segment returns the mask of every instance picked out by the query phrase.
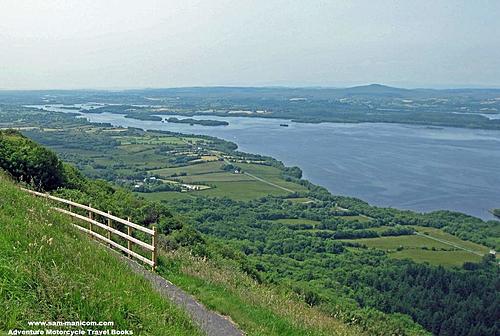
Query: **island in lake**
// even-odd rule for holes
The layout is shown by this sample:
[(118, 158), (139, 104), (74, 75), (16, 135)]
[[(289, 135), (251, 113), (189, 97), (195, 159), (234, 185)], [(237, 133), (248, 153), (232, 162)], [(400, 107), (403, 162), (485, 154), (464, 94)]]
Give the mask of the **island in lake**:
[(171, 117), (166, 119), (167, 122), (172, 123), (181, 123), (193, 125), (198, 124), (196, 125), (209, 126), (225, 126), (229, 125), (229, 123), (225, 121), (211, 120), (199, 120), (191, 118), (180, 119), (173, 117)]

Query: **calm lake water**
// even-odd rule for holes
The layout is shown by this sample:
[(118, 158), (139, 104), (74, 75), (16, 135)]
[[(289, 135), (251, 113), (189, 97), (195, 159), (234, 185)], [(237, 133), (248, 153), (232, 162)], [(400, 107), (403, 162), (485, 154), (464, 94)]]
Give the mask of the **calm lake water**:
[[(261, 118), (197, 116), (199, 118), (228, 121), (231, 125), (213, 127), (128, 119), (121, 115), (105, 113), (99, 114), (86, 113), (82, 115), (92, 122), (108, 122), (117, 126), (131, 126), (146, 129), (153, 129), (214, 136), (235, 142), (242, 151), (273, 156), (288, 165), (296, 165), (302, 168), (305, 178), (328, 189), (334, 194), (358, 197), (375, 205), (422, 211), (445, 209), (460, 211), (486, 219), (491, 219), (488, 209), (500, 207), (500, 132), (496, 131), (385, 124), (364, 123), (358, 124), (327, 123), (315, 124), (294, 123), (286, 120)], [(290, 127), (281, 127), (284, 122)]]

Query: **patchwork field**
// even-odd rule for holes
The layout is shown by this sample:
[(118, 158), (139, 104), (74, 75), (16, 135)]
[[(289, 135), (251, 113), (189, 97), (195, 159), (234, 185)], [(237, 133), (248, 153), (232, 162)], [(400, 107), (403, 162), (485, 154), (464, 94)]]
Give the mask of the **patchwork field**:
[[(275, 195), (277, 196), (286, 195), (290, 193), (287, 189), (294, 191), (303, 191), (307, 188), (295, 183), (285, 181), (281, 176), (281, 171), (277, 168), (255, 164), (239, 163), (236, 165), (243, 170), (243, 173), (236, 173), (233, 171), (225, 171), (222, 167), (226, 164), (222, 161), (209, 161), (209, 162), (187, 165), (179, 167), (165, 168), (150, 171), (150, 173), (157, 174), (164, 178), (175, 178), (183, 183), (190, 183), (210, 185), (211, 189), (189, 192), (193, 195), (199, 195), (217, 197), (226, 197), (239, 200), (248, 200), (263, 197), (267, 195)], [(147, 196), (150, 198), (161, 199), (161, 197)], [(247, 172), (252, 175), (244, 174)]]
[(238, 200), (249, 200), (263, 197), (267, 195), (273, 195), (280, 196), (289, 194), (287, 192), (259, 181), (254, 180), (252, 181), (217, 182), (210, 183), (215, 186), (215, 188), (193, 192), (193, 194), (216, 197), (226, 197)]

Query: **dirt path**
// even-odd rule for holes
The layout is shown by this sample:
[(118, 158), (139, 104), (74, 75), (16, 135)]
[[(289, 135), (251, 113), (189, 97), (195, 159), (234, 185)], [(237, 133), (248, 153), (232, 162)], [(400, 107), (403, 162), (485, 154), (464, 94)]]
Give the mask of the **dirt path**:
[(124, 256), (121, 256), (124, 261), (128, 263), (132, 270), (136, 273), (141, 275), (148, 280), (159, 293), (170, 301), (184, 309), (191, 317), (196, 324), (209, 336), (242, 336), (245, 334), (238, 329), (236, 325), (226, 317), (209, 310), (199, 303), (193, 297), (160, 276), (150, 272), (136, 262)]

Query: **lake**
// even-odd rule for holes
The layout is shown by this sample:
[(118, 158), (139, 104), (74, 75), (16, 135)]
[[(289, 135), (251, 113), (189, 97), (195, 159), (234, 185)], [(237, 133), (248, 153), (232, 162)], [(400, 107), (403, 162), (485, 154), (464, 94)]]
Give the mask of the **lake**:
[[(121, 115), (106, 113), (99, 114), (86, 113), (82, 116), (93, 122), (108, 122), (117, 126), (126, 126), (214, 136), (237, 143), (240, 150), (274, 157), (289, 165), (296, 165), (303, 169), (305, 179), (325, 187), (334, 194), (358, 197), (375, 205), (422, 211), (445, 209), (460, 211), (486, 219), (491, 219), (488, 209), (500, 207), (500, 131), (374, 123), (347, 124), (341, 123), (325, 123), (317, 124), (295, 123), (286, 120), (262, 118), (199, 116), (195, 118), (229, 121), (229, 126), (206, 126), (128, 119)], [(284, 122), (290, 127), (281, 127)]]

